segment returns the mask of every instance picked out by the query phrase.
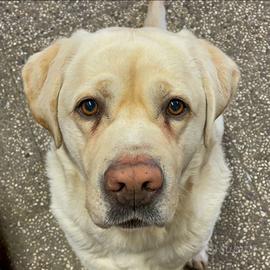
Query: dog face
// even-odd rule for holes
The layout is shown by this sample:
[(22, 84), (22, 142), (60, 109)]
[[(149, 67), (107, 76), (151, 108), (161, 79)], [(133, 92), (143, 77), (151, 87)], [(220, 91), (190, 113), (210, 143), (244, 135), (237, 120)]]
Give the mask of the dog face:
[(185, 174), (195, 153), (203, 144), (208, 147), (211, 137), (214, 121), (227, 105), (236, 87), (239, 76), (239, 72), (234, 62), (212, 45), (198, 39), (186, 30), (177, 35), (157, 29), (144, 28), (140, 29), (112, 28), (92, 34), (82, 31), (75, 34), (69, 39), (60, 40), (42, 52), (31, 57), (23, 70), (24, 86), (31, 109), (36, 120), (52, 133), (57, 148), (62, 147), (70, 159), (77, 167), (85, 184), (86, 200), (85, 204), (89, 214), (94, 223), (103, 228), (114, 226), (125, 228), (132, 228), (146, 226), (163, 226), (171, 221), (179, 204), (179, 199), (184, 192)]

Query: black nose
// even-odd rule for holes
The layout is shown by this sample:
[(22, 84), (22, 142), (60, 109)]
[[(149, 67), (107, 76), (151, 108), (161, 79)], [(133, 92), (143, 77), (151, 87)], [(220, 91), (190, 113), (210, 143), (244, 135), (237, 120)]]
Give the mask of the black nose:
[(144, 155), (138, 156), (126, 156), (121, 158), (109, 167), (105, 173), (104, 177), (105, 181), (105, 190), (107, 194), (119, 203), (123, 205), (135, 207), (140, 205), (144, 205), (149, 204), (158, 193), (161, 189), (163, 184), (163, 176), (161, 170), (157, 164), (149, 157)]

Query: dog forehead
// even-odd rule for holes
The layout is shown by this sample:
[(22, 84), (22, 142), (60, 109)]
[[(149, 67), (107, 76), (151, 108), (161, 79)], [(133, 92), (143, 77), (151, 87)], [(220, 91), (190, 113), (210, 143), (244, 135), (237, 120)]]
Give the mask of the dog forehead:
[(72, 38), (77, 40), (78, 48), (71, 64), (87, 67), (95, 72), (95, 71), (99, 72), (99, 68), (104, 70), (107, 68), (111, 69), (116, 68), (120, 68), (130, 63), (134, 64), (134, 62), (144, 64), (144, 68), (148, 65), (154, 65), (167, 66), (167, 69), (175, 67), (177, 64), (177, 68), (180, 72), (182, 66), (187, 66), (191, 56), (181, 39), (177, 34), (172, 33), (153, 28), (148, 29), (148, 28), (137, 29), (129, 28), (107, 28), (93, 33), (89, 33), (85, 31), (80, 31), (72, 36)]
[(179, 55), (179, 49), (168, 42), (161, 42), (163, 37), (160, 32), (160, 37), (157, 35), (151, 35), (151, 32), (146, 34), (142, 32), (131, 29), (130, 31), (125, 31), (99, 32), (95, 33), (93, 38), (86, 41), (82, 41), (81, 46), (76, 55), (74, 62), (79, 62), (88, 66), (95, 66), (96, 70), (100, 65), (104, 70), (109, 64), (109, 68), (116, 67), (120, 67), (131, 61), (142, 62), (144, 65), (149, 62), (163, 64), (173, 58), (175, 62)]
[(183, 43), (179, 42), (180, 38), (176, 37), (176, 34), (154, 29), (151, 29), (114, 28), (106, 30), (102, 30), (92, 34), (85, 31), (81, 31), (75, 34), (72, 38), (77, 40), (78, 48), (70, 63), (68, 70), (73, 73), (78, 73), (79, 77), (88, 77), (104, 72), (110, 72), (122, 76), (121, 72), (129, 71), (127, 66), (136, 66), (145, 72), (152, 68), (156, 73), (162, 70), (175, 74), (179, 74), (183, 71), (187, 71), (190, 67), (191, 60), (191, 56)]
[(182, 39), (175, 34), (160, 30), (152, 29), (113, 28), (108, 30), (102, 30), (92, 34), (85, 31), (81, 31), (73, 36), (78, 42), (78, 48), (65, 73), (65, 77), (63, 91), (68, 92), (68, 97), (73, 97), (73, 100), (77, 100), (77, 97), (89, 91), (89, 96), (91, 96), (91, 90), (94, 90), (105, 82), (114, 83), (114, 94), (118, 95), (124, 89), (130, 91), (131, 88), (138, 87), (142, 89), (137, 93), (143, 93), (143, 89), (150, 89), (154, 85), (159, 88), (158, 82), (163, 82), (167, 85), (175, 86), (182, 90), (189, 89), (188, 94), (192, 100), (193, 91), (200, 86), (199, 74), (196, 74), (197, 68), (189, 51), (184, 42), (178, 41)]

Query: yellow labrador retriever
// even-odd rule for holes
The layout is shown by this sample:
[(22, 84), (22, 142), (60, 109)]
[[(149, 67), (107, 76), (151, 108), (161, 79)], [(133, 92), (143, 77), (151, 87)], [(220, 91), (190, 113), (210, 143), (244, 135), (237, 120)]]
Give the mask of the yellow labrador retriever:
[(166, 32), (165, 9), (162, 1), (151, 1), (149, 6), (144, 28), (109, 28), (93, 33), (80, 30), (68, 38), (61, 38), (44, 50), (31, 56), (23, 70), (24, 89), (33, 115), (37, 122), (50, 131), (54, 139), (47, 157), (47, 168), (52, 195), (51, 207), (70, 244), (86, 269), (97, 270), (155, 270), (182, 269), (186, 267), (205, 270), (207, 263), (207, 244), (220, 211), (230, 180), (230, 172), (225, 162), (221, 144), (223, 129), (222, 113), (236, 90), (240, 74), (235, 63), (217, 48), (205, 40), (199, 39), (186, 30), (176, 33)]

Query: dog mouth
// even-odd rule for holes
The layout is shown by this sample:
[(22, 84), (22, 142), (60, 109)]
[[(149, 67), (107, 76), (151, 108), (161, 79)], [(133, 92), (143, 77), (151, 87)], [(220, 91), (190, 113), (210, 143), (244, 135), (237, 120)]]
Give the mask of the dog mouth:
[(120, 223), (115, 226), (125, 229), (136, 229), (148, 226), (149, 226), (151, 225), (146, 222), (142, 220), (137, 218), (133, 218), (133, 219), (128, 220)]
[(153, 226), (162, 227), (165, 225), (164, 220), (160, 215), (157, 209), (155, 208), (148, 208), (142, 207), (141, 209), (137, 209), (136, 211), (133, 210), (120, 208), (116, 207), (112, 207), (109, 212), (108, 211), (107, 217), (104, 223), (105, 227), (109, 228), (110, 227), (114, 227), (122, 229), (138, 229)]

